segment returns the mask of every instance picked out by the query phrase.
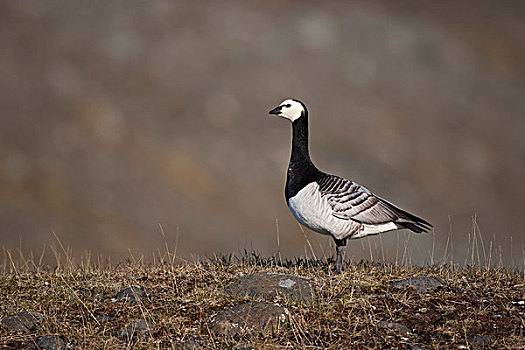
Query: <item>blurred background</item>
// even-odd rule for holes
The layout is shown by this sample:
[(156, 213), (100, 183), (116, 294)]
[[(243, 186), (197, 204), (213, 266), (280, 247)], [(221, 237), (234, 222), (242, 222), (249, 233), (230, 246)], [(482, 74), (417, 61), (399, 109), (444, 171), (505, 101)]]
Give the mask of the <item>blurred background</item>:
[(287, 97), (302, 99), (310, 109), (311, 155), (318, 168), (362, 183), (375, 193), (434, 223), (434, 233), (418, 237), (402, 231), (348, 243), (347, 258), (398, 261), (408, 252), (412, 263), (426, 263), (451, 254), (458, 263), (471, 258), (474, 215), (487, 251), (508, 266), (524, 266), (524, 236), (522, 220), (525, 209), (525, 3), (521, 1), (335, 1), (331, 2), (257, 1), (4, 1), (0, 1), (0, 242), (4, 249), (38, 253), (55, 242), (53, 232), (76, 253), (111, 256), (113, 260), (142, 255), (151, 261), (153, 251), (164, 250), (163, 226), (167, 243), (186, 259), (252, 249), (266, 256), (280, 251), (284, 257), (333, 255), (330, 238), (300, 229), (285, 205), (283, 190), (290, 149), (290, 125), (284, 120), (269, 117), (267, 112)]

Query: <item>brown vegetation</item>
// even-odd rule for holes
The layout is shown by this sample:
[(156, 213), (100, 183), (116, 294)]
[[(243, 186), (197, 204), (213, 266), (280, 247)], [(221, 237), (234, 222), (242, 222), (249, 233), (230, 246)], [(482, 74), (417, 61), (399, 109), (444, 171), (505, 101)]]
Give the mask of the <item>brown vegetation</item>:
[[(292, 257), (302, 254), (303, 235), (288, 212), (282, 192), (290, 145), (290, 126), (268, 118), (267, 111), (287, 96), (305, 100), (311, 112), (311, 157), (321, 169), (353, 180), (434, 224), (436, 249), (445, 247), (450, 226), (456, 259), (463, 261), (471, 215), (477, 213), (483, 233), (500, 244), (507, 267), (522, 250), (522, 214), (525, 203), (525, 117), (525, 1), (427, 1), (415, 0), (307, 1), (73, 1), (0, 1), (0, 69), (0, 245), (37, 251), (48, 242), (53, 228), (74, 250), (89, 249), (95, 253), (126, 258), (128, 249), (145, 254), (161, 242), (156, 225), (160, 222), (171, 237), (180, 232), (180, 254), (209, 254), (251, 247), (268, 256), (276, 250), (268, 236), (278, 218), (281, 229), (281, 254)], [(416, 244), (425, 254), (434, 242), (419, 238)], [(396, 246), (395, 234), (382, 237), (384, 248)], [(311, 237), (313, 248), (324, 242), (323, 237)], [(368, 256), (367, 252), (356, 251), (356, 261)], [(425, 262), (414, 253), (414, 262)]]
[[(430, 349), (459, 348), (483, 348), (516, 349), (524, 346), (525, 288), (523, 274), (505, 270), (475, 267), (461, 268), (449, 265), (426, 267), (405, 267), (383, 264), (358, 263), (349, 265), (342, 275), (333, 275), (326, 260), (311, 260), (281, 261), (276, 258), (262, 258), (252, 253), (240, 259), (224, 257), (191, 264), (182, 262), (176, 265), (169, 259), (150, 265), (133, 262), (112, 267), (70, 265), (56, 268), (30, 268), (31, 261), (25, 267), (5, 266), (0, 276), (0, 308), (2, 317), (26, 310), (42, 313), (45, 317), (37, 330), (27, 334), (16, 334), (5, 328), (0, 331), (0, 347), (10, 349), (26, 347), (36, 343), (40, 336), (48, 334), (60, 335), (69, 345), (80, 349), (137, 347), (135, 348), (226, 349), (248, 347), (256, 349), (310, 349), (375, 348), (401, 349), (418, 347)], [(287, 309), (286, 318), (267, 327), (224, 336), (214, 330), (213, 319), (219, 312), (253, 300), (249, 297), (232, 297), (227, 291), (229, 286), (242, 275), (265, 271), (280, 272), (302, 277), (310, 281), (314, 292), (313, 301), (301, 301), (277, 295), (261, 301)], [(445, 285), (432, 291), (418, 292), (414, 287), (394, 288), (392, 281), (415, 276), (432, 276), (442, 280)], [(127, 302), (114, 299), (118, 292), (129, 286), (140, 286), (146, 295), (137, 295), (137, 302)], [(122, 329), (138, 320), (152, 328), (131, 336)]]

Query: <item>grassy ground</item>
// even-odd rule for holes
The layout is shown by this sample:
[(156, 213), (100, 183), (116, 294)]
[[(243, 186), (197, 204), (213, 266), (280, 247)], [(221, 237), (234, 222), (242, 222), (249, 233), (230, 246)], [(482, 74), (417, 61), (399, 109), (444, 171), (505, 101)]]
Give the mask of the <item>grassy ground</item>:
[[(482, 348), (515, 349), (524, 347), (525, 308), (520, 301), (525, 299), (524, 279), (522, 274), (503, 270), (444, 266), (423, 268), (361, 263), (349, 265), (342, 275), (333, 275), (325, 261), (316, 261), (279, 264), (273, 259), (260, 259), (254, 255), (239, 261), (221, 259), (195, 264), (158, 263), (153, 266), (134, 263), (108, 268), (72, 266), (51, 269), (39, 268), (6, 268), (0, 275), (0, 316), (10, 315), (24, 310), (41, 312), (46, 317), (40, 330), (28, 335), (14, 334), (4, 329), (0, 330), (0, 348), (22, 348), (34, 343), (39, 336), (46, 334), (64, 335), (71, 347), (80, 349), (147, 348), (199, 348), (230, 349), (248, 347), (259, 349), (341, 349), (345, 348), (368, 349), (405, 349), (415, 345), (428, 349), (463, 348)], [(290, 311), (289, 319), (277, 329), (231, 337), (214, 334), (209, 320), (222, 309), (249, 300), (233, 298), (225, 293), (225, 288), (240, 275), (259, 271), (271, 271), (297, 275), (311, 280), (315, 295), (314, 303), (304, 303), (283, 299), (272, 300)], [(424, 294), (411, 288), (397, 289), (389, 286), (389, 281), (421, 275), (438, 277), (444, 280), (446, 287)], [(154, 324), (153, 333), (132, 344), (117, 337), (119, 330), (135, 319), (145, 319)], [(149, 295), (138, 304), (111, 302), (118, 291), (130, 286), (142, 286)], [(413, 332), (405, 336), (379, 326), (378, 321), (394, 321), (406, 326)], [(488, 342), (484, 345), (471, 341), (475, 336), (485, 336)], [(111, 316), (108, 322), (96, 322), (98, 316)]]

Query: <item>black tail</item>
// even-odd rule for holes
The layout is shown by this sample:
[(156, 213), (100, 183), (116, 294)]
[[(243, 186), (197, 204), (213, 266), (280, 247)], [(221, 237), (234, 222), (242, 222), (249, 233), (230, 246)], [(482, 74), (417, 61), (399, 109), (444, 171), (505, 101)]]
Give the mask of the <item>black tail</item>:
[(400, 218), (394, 222), (402, 227), (409, 229), (414, 232), (419, 233), (426, 232), (432, 229), (432, 225), (423, 219), (416, 216), (400, 209), (401, 213)]
[(401, 227), (408, 229), (416, 233), (426, 232), (432, 229), (433, 225), (423, 219), (401, 209), (397, 207), (391, 203), (385, 200), (381, 201), (385, 202), (398, 218), (393, 221)]
[(419, 218), (416, 218), (420, 221), (414, 222), (416, 221), (412, 222), (396, 221), (396, 223), (404, 228), (406, 228), (416, 233), (419, 233), (426, 232), (432, 228), (432, 225), (424, 220)]

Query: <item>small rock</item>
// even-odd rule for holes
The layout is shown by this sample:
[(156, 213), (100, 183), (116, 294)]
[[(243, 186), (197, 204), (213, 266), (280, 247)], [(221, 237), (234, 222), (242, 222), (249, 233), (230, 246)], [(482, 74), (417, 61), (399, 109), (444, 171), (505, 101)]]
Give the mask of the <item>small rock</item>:
[(404, 325), (399, 323), (388, 321), (380, 321), (377, 326), (388, 329), (393, 330), (401, 334), (406, 335), (411, 333), (410, 329)]
[(76, 290), (76, 294), (81, 298), (88, 298), (92, 296), (92, 291), (86, 288), (79, 288)]
[(100, 316), (96, 317), (96, 320), (100, 323), (107, 322), (113, 319), (113, 317), (107, 316)]
[(445, 283), (441, 279), (433, 277), (421, 276), (417, 276), (419, 277), (414, 277), (397, 281), (390, 282), (391, 287), (402, 288), (410, 286), (414, 287), (417, 291), (425, 293), (433, 290), (443, 285)]
[(1, 325), (8, 330), (18, 333), (22, 333), (26, 334), (37, 330), (44, 319), (44, 315), (40, 313), (36, 312), (31, 312), (25, 311), (9, 316), (5, 317), (1, 319)]
[(278, 287), (286, 288), (290, 288), (297, 283), (290, 279), (285, 279), (287, 280), (280, 280), (278, 284), (280, 286)]
[(124, 289), (117, 293), (116, 297), (114, 299), (115, 301), (120, 302), (128, 302), (133, 303), (138, 301), (146, 296), (146, 294), (142, 288), (138, 286), (133, 286)]
[(154, 325), (149, 322), (145, 320), (141, 319), (142, 320), (137, 320), (129, 324), (119, 332), (119, 337), (123, 340), (130, 342), (134, 342), (139, 338), (145, 336), (151, 336), (153, 329)]
[(282, 295), (297, 300), (311, 301), (313, 298), (313, 292), (310, 282), (306, 279), (291, 275), (266, 272), (262, 272), (243, 276), (232, 283), (225, 291), (234, 297), (251, 297), (258, 298), (273, 299), (279, 295)]
[(288, 309), (264, 302), (249, 302), (225, 309), (217, 314), (212, 320), (212, 328), (215, 333), (222, 335), (235, 335), (251, 331), (263, 331), (269, 328), (274, 329), (279, 327), (279, 325), (287, 321)]
[(414, 344), (407, 343), (406, 346), (407, 344), (407, 349), (410, 350), (429, 350), (426, 348), (424, 348)]
[(49, 350), (61, 350), (66, 349), (66, 343), (63, 337), (58, 335), (46, 335), (39, 337), (36, 342), (36, 345), (38, 349)]
[(204, 348), (199, 344), (199, 343), (192, 339), (189, 339), (182, 344), (182, 349), (185, 350), (200, 350)]
[(488, 345), (489, 343), (489, 338), (485, 336), (476, 336), (469, 339), (468, 340), (469, 343), (479, 345)]

